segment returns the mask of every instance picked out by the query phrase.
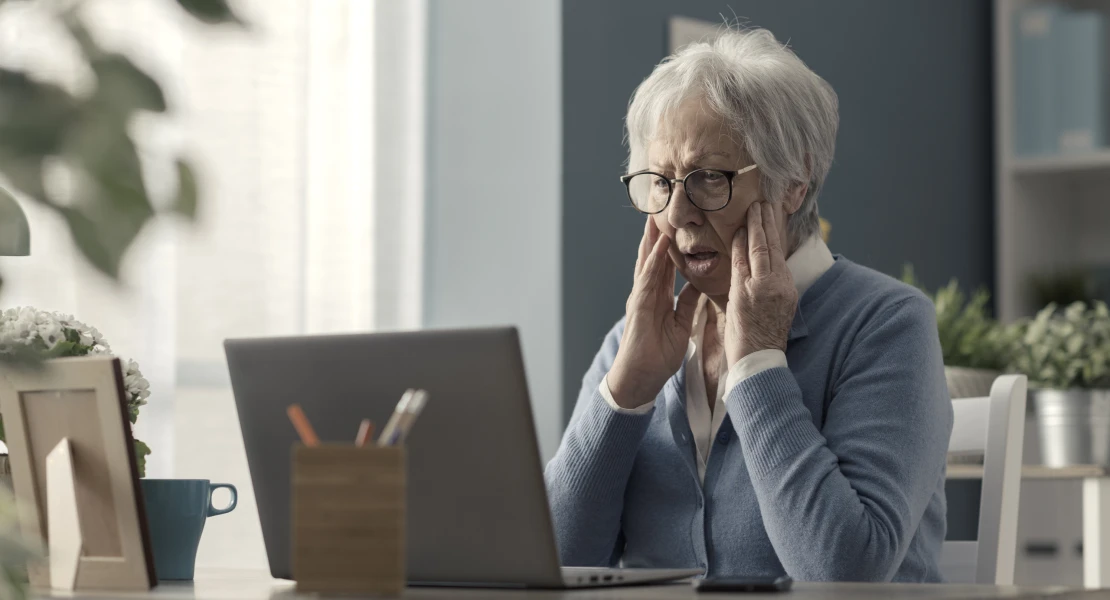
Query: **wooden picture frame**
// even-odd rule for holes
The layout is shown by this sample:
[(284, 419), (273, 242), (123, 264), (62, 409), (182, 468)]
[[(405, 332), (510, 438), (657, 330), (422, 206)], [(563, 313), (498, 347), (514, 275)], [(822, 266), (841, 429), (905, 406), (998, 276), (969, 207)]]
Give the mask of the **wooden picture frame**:
[[(13, 485), (17, 503), (28, 519), (24, 531), (45, 541), (49, 539), (46, 464), (47, 456), (66, 439), (72, 454), (72, 493), (76, 494), (81, 550), (77, 568), (75, 590), (149, 590), (157, 583), (131, 430), (127, 415), (125, 388), (119, 359), (108, 356), (51, 359), (40, 369), (0, 369), (0, 404), (9, 451)], [(50, 566), (41, 564), (28, 566), (31, 586), (43, 588), (51, 586)]]

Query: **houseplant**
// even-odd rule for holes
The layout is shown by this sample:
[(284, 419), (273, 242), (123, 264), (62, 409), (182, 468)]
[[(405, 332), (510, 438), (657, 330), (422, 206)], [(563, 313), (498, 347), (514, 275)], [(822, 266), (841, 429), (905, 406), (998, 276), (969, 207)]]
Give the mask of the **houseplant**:
[[(1, 194), (44, 207), (65, 220), (75, 246), (91, 265), (115, 281), (126, 251), (149, 221), (171, 213), (195, 219), (200, 189), (187, 155), (157, 156), (133, 137), (134, 118), (166, 114), (168, 106), (160, 84), (124, 53), (102, 47), (87, 26), (82, 2), (20, 2), (0, 0), (0, 21), (19, 11), (40, 10), (46, 22), (65, 36), (60, 46), (72, 46), (81, 65), (74, 65), (91, 75), (91, 85), (78, 92), (17, 62), (4, 60), (18, 54), (0, 46), (0, 170)], [(11, 523), (15, 518), (0, 521), (0, 598), (23, 597), (26, 584), (19, 567), (32, 555), (24, 550), (39, 542), (25, 539)], [(91, 352), (98, 346), (66, 336), (64, 340), (43, 351), (36, 342), (9, 345), (9, 353), (0, 354), (0, 369), (22, 367), (41, 360), (62, 346), (61, 352)], [(171, 0), (195, 20), (206, 25), (244, 24), (224, 0)], [(177, 186), (168, 205), (157, 206), (148, 192), (142, 161), (166, 162), (177, 175)], [(50, 167), (67, 175), (69, 193), (62, 197), (48, 183)], [(11, 497), (0, 494), (0, 517), (15, 510)], [(142, 379), (128, 362), (130, 386)], [(137, 457), (146, 457), (145, 446), (138, 446)], [(137, 404), (131, 412), (132, 422), (137, 416)]]
[[(195, 219), (198, 202), (198, 184), (190, 158), (182, 153), (155, 150), (134, 135), (136, 118), (166, 119), (170, 108), (160, 84), (126, 54), (103, 46), (89, 26), (83, 1), (15, 2), (0, 0), (0, 21), (10, 20), (32, 34), (57, 35), (60, 55), (72, 46), (75, 70), (91, 75), (89, 86), (75, 86), (59, 77), (59, 72), (33, 68), (38, 62), (21, 59), (20, 36), (0, 48), (0, 181), (5, 189), (0, 193), (14, 195), (19, 202), (40, 205), (64, 219), (74, 242), (91, 266), (115, 280), (126, 251), (149, 221), (169, 213)], [(175, 0), (176, 4), (197, 21), (207, 24), (242, 23), (224, 0)], [(176, 188), (168, 202), (154, 202), (144, 172), (153, 166), (176, 174)], [(61, 176), (69, 182), (67, 186), (49, 185)]]
[(951, 398), (988, 396), (994, 380), (1008, 364), (1013, 345), (1019, 332), (1015, 328), (1002, 326), (988, 314), (990, 295), (985, 289), (980, 289), (969, 297), (959, 288), (958, 281), (954, 279), (931, 295), (917, 282), (911, 265), (905, 265), (902, 280), (923, 290), (934, 301), (940, 342), (944, 360), (946, 377)]
[[(69, 315), (37, 310), (30, 307), (7, 309), (0, 314), (0, 357), (29, 360), (81, 356), (112, 353), (108, 343), (96, 328), (88, 326)], [(149, 385), (134, 360), (121, 360), (127, 399), (128, 416), (131, 424), (135, 424), (141, 407), (146, 404), (149, 396)], [(135, 451), (140, 478), (145, 476), (145, 458), (152, 451), (141, 441), (135, 438)], [(0, 419), (0, 441), (5, 441), (3, 423)]]
[(1093, 464), (1110, 465), (1110, 311), (1104, 302), (1097, 301), (1092, 303), (1076, 302), (1061, 310), (1054, 304), (1049, 304), (1031, 320), (1023, 324), (1021, 341), (1012, 357), (1011, 369), (1027, 375), (1040, 437), (1044, 464), (1057, 467), (1075, 464)]

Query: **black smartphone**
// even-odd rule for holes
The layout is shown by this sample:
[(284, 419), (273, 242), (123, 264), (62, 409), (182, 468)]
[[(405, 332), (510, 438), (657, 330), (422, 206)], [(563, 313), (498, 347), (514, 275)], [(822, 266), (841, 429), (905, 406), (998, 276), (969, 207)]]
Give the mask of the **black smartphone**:
[(693, 580), (693, 587), (698, 592), (784, 592), (790, 590), (793, 581), (788, 575), (778, 577), (747, 577), (725, 578), (711, 578)]

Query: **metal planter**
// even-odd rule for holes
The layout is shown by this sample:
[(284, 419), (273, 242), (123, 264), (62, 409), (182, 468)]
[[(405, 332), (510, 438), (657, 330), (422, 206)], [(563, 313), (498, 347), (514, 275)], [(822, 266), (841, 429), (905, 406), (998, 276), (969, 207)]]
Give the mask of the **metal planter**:
[(1104, 389), (1093, 390), (1075, 389), (1064, 390), (1046, 389), (1030, 390), (1041, 443), (1042, 462), (1049, 467), (1061, 467), (1073, 465), (1099, 465), (1110, 466), (1110, 390)]

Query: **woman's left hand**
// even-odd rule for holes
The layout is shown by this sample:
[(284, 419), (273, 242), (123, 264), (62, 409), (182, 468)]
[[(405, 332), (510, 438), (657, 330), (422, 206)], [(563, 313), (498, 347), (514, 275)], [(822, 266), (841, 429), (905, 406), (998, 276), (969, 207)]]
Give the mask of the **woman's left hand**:
[(755, 352), (770, 349), (786, 350), (787, 339), (797, 306), (798, 296), (779, 235), (774, 207), (768, 203), (756, 202), (747, 210), (747, 228), (739, 228), (733, 238), (731, 257), (732, 276), (726, 315), (725, 348), (729, 368), (743, 358)]

